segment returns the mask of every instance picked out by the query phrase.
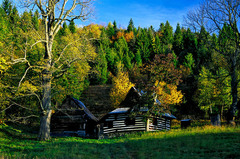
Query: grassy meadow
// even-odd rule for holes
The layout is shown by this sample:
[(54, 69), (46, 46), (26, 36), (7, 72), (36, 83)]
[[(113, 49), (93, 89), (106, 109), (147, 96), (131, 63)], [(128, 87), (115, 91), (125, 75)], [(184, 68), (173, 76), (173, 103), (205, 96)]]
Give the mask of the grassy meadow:
[(234, 128), (230, 127), (211, 127), (213, 126), (196, 127), (182, 130), (180, 129), (173, 129), (167, 132), (146, 132), (131, 134), (118, 138), (97, 140), (95, 139), (85, 139), (77, 137), (63, 137), (53, 138), (49, 141), (37, 141), (35, 135), (24, 132), (7, 125), (0, 125), (0, 158), (76, 158), (82, 158), (86, 159), (97, 158), (103, 159), (136, 158), (154, 158), (158, 159), (163, 158), (207, 158), (240, 158), (240, 126)]

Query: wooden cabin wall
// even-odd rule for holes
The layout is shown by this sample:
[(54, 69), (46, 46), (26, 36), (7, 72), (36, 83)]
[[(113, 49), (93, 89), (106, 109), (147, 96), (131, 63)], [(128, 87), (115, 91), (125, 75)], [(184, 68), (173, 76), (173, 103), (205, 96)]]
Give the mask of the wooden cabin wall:
[(76, 114), (72, 113), (70, 113), (67, 115), (66, 115), (63, 113), (59, 114), (54, 114), (52, 118), (51, 119), (51, 131), (72, 131), (83, 130), (85, 129), (86, 121), (82, 116), (83, 116), (83, 113)]
[[(170, 130), (171, 126), (171, 120), (166, 118), (152, 118), (152, 120), (150, 120), (149, 125), (149, 131), (162, 130)], [(154, 121), (155, 120), (157, 121)]]
[(110, 114), (112, 115), (108, 115), (105, 120), (103, 124), (102, 122), (101, 128), (102, 126), (102, 132), (103, 134), (116, 133), (121, 133), (135, 131), (145, 131), (146, 129), (146, 124), (143, 120), (143, 117), (139, 116), (136, 116), (135, 119), (135, 124), (126, 125), (126, 120), (128, 119), (128, 115), (126, 114)]

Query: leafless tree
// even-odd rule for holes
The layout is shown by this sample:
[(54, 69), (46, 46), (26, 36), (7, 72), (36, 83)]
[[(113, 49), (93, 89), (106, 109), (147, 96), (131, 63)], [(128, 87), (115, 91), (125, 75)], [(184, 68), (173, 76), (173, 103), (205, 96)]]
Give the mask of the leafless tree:
[(199, 7), (192, 10), (188, 12), (187, 16), (185, 17), (185, 21), (186, 25), (197, 30), (203, 26), (208, 29), (208, 31), (218, 32), (219, 33), (224, 25), (225, 24), (230, 27), (234, 34), (225, 35), (231, 45), (232, 46), (225, 46), (232, 49), (225, 49), (228, 51), (223, 52), (219, 49), (215, 48), (219, 53), (223, 54), (228, 61), (231, 79), (231, 84), (232, 102), (231, 107), (229, 112), (230, 118), (231, 123), (235, 124), (234, 119), (236, 115), (237, 111), (237, 107), (238, 93), (237, 87), (239, 82), (237, 78), (238, 76), (237, 72), (239, 66), (240, 48), (240, 38), (239, 40), (240, 34), (239, 30), (240, 10), (240, 0), (204, 0), (199, 6)]

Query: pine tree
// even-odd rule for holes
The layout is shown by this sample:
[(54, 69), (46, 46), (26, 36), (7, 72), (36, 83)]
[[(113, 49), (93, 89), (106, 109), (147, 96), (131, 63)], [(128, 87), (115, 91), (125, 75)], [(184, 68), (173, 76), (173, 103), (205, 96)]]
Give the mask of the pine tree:
[(106, 57), (106, 51), (105, 53), (106, 48), (103, 47), (107, 47), (103, 45), (105, 44), (100, 43), (100, 45), (98, 49), (98, 56), (97, 61), (98, 63), (96, 67), (98, 72), (98, 83), (101, 84), (105, 84), (107, 82), (108, 78), (108, 65)]
[(165, 53), (170, 53), (172, 48), (173, 36), (173, 29), (168, 21), (166, 21), (164, 28), (163, 36), (162, 41), (165, 46), (164, 47)]
[(118, 31), (117, 24), (115, 20), (114, 20), (113, 24), (113, 28), (116, 34)]
[(39, 24), (40, 26), (39, 21), (39, 13), (37, 9), (34, 13), (33, 17), (32, 18), (33, 27), (37, 30), (39, 30)]
[(21, 29), (25, 32), (30, 31), (28, 30), (32, 30), (32, 20), (31, 13), (30, 13), (26, 11), (25, 11), (22, 16), (21, 19)]
[(142, 65), (142, 61), (141, 54), (140, 50), (137, 50), (137, 52), (135, 56), (135, 59), (137, 66), (141, 66)]
[(177, 56), (181, 55), (180, 54), (183, 50), (183, 37), (181, 29), (179, 24), (178, 22), (176, 29), (173, 40), (173, 49)]
[(66, 22), (65, 23), (64, 21), (63, 26), (59, 31), (59, 35), (61, 36), (65, 36), (69, 33), (69, 29)]
[(132, 18), (131, 18), (129, 22), (129, 24), (127, 28), (127, 32), (130, 32), (134, 30), (134, 24)]
[(145, 63), (149, 61), (150, 59), (151, 52), (150, 47), (152, 46), (151, 44), (151, 40), (153, 39), (149, 39), (149, 37), (148, 33), (146, 29), (141, 29), (141, 28), (137, 31), (139, 32), (136, 40), (137, 46), (136, 45), (136, 50), (139, 50), (141, 53), (143, 63)]
[(160, 54), (162, 50), (162, 45), (160, 39), (158, 35), (156, 35), (154, 39), (154, 36), (152, 41), (153, 49), (154, 54)]
[(209, 34), (202, 25), (198, 38), (198, 44), (196, 45), (198, 45), (196, 64), (199, 71), (203, 64), (206, 68), (211, 62), (211, 58), (208, 57), (211, 57), (211, 54), (209, 50), (208, 49), (208, 42)]
[(9, 16), (11, 14), (12, 10), (12, 4), (10, 0), (4, 0), (2, 6), (3, 9), (6, 15)]
[(111, 22), (109, 22), (107, 28), (106, 27), (106, 32), (109, 38), (112, 39), (113, 37), (113, 35), (114, 37), (116, 33), (115, 32), (113, 25), (112, 26)]
[(188, 27), (187, 31), (184, 31), (183, 36), (183, 43), (184, 51), (182, 52), (181, 53), (179, 57), (180, 64), (182, 64), (184, 60), (186, 55), (188, 54), (186, 53), (192, 53), (193, 57), (196, 62), (197, 58), (197, 40), (195, 36)]
[(123, 66), (128, 69), (132, 68), (131, 57), (131, 53), (130, 53), (128, 45), (124, 37), (122, 37), (118, 39), (119, 40), (115, 42), (114, 45), (115, 48), (117, 53), (117, 62), (120, 62), (125, 65)]
[(75, 33), (76, 33), (76, 29), (75, 22), (72, 20), (71, 20), (68, 27), (72, 34)]
[(131, 53), (127, 52), (124, 54), (123, 61), (124, 65), (127, 69), (131, 69), (133, 66), (131, 62), (131, 57), (128, 55)]

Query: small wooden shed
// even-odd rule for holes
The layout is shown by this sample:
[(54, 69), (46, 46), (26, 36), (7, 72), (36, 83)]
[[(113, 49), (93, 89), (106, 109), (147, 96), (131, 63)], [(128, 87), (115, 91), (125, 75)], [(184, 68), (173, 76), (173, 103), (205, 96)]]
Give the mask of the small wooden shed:
[(98, 130), (96, 125), (97, 125), (98, 120), (88, 109), (82, 102), (72, 97), (68, 96), (67, 97), (63, 102), (62, 104), (56, 111), (52, 116), (51, 121), (51, 132), (53, 133), (70, 134), (85, 137), (92, 137), (96, 136)]

